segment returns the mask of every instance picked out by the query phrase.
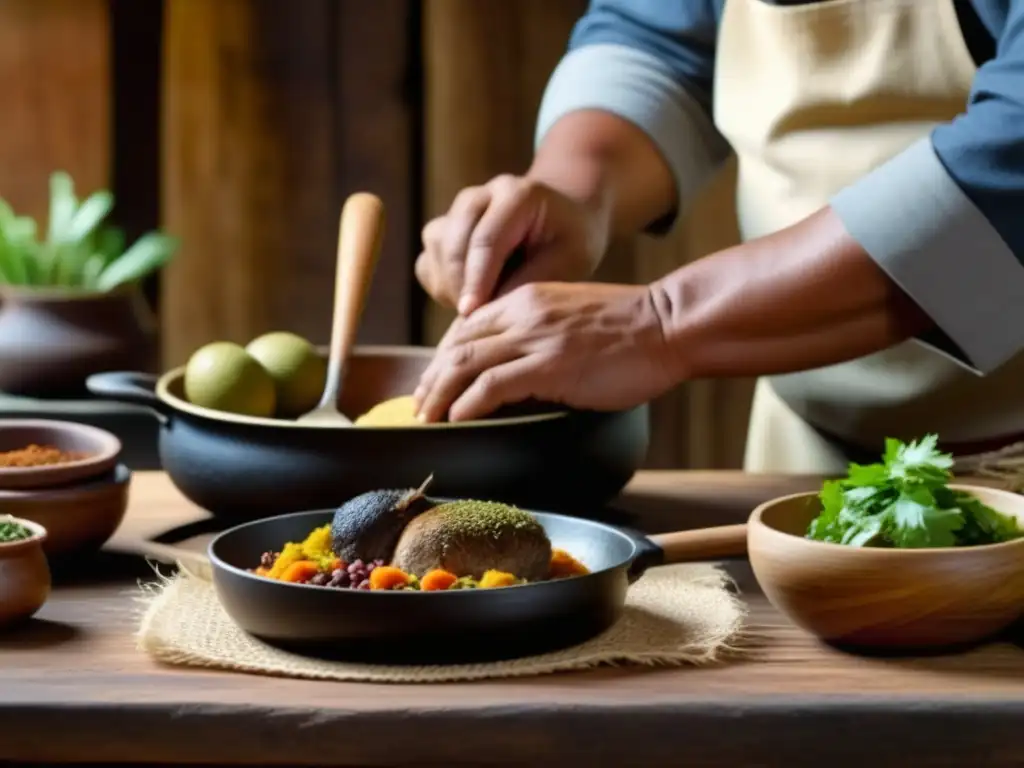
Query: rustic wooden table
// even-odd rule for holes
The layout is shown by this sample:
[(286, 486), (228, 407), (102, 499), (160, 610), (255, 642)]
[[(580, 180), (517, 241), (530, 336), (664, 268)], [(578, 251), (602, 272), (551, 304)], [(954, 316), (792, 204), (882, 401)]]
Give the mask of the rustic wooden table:
[[(56, 587), (51, 599), (30, 625), (0, 635), (0, 764), (103, 762), (144, 764), (408, 766), (412, 765), (733, 766), (915, 766), (1024, 766), (1024, 642), (1013, 637), (958, 655), (908, 659), (859, 658), (823, 647), (780, 617), (764, 600), (745, 565), (729, 565), (751, 607), (750, 626), (763, 636), (763, 644), (748, 659), (714, 667), (665, 670), (610, 669), (513, 681), (422, 686), (319, 683), (161, 667), (134, 649), (136, 579), (153, 573), (132, 550), (140, 539), (204, 516), (182, 499), (163, 474), (139, 473), (134, 480), (130, 514), (105, 553), (89, 572)], [(640, 474), (621, 503), (651, 532), (740, 520), (757, 501), (816, 486), (815, 479), (748, 476), (730, 472), (660, 472)]]

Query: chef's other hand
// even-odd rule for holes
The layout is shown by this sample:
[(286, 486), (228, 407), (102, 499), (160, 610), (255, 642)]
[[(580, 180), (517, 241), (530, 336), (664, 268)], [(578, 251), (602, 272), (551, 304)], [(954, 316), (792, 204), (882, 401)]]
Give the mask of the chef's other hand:
[[(503, 295), (524, 284), (542, 281), (572, 281), (588, 278), (599, 263), (608, 241), (608, 217), (598, 204), (592, 206), (581, 203), (540, 182), (527, 177), (500, 175), (482, 186), (466, 188), (459, 193), (447, 213), (428, 222), (422, 232), (423, 250), (416, 261), (415, 274), (423, 287), (438, 303), (457, 308), (462, 317), (469, 314), (497, 295)], [(502, 271), (512, 252), (520, 246), (523, 250), (524, 262), (498, 286)]]
[(649, 287), (587, 283), (531, 283), (489, 303), (453, 324), (415, 391), (421, 421), (465, 420), (485, 417), (503, 405), (534, 399), (582, 409), (615, 410), (637, 406), (663, 393), (676, 383), (658, 309)]

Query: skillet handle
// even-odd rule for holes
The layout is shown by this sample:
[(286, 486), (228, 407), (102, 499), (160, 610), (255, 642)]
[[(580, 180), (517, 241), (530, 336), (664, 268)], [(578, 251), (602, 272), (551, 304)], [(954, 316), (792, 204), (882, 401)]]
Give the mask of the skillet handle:
[(723, 558), (747, 556), (747, 524), (737, 524), (695, 530), (655, 535), (649, 537), (652, 543), (658, 547), (663, 554), (662, 562), (666, 564), (712, 560)]
[(86, 387), (93, 395), (106, 400), (144, 406), (150, 409), (162, 424), (167, 424), (171, 409), (159, 399), (155, 389), (160, 378), (148, 373), (120, 371), (92, 374), (85, 380)]

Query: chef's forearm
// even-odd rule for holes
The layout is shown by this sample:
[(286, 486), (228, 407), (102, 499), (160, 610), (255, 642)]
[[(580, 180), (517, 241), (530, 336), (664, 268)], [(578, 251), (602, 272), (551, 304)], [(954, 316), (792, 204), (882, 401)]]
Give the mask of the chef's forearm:
[(678, 379), (766, 375), (809, 369), (853, 359), (885, 348), (914, 336), (932, 325), (927, 315), (912, 302), (846, 231), (838, 216), (828, 207), (799, 223), (779, 232), (706, 257), (652, 284), (652, 292)]
[[(713, 126), (709, 112), (710, 94), (705, 92), (713, 62), (714, 23), (692, 9), (680, 9), (678, 23), (689, 30), (690, 43), (682, 44), (666, 29), (654, 50), (648, 37), (638, 38), (627, 44), (606, 42), (601, 30), (643, 10), (625, 3), (591, 5), (584, 22), (574, 32), (572, 48), (561, 61), (547, 84), (537, 119), (535, 143), (536, 160), (530, 173), (573, 196), (590, 201), (601, 200), (610, 208), (611, 237), (632, 235), (644, 230), (657, 234), (667, 232), (678, 218), (676, 214), (729, 154), (729, 147)], [(671, 66), (658, 51), (682, 45)]]
[(552, 126), (539, 146), (528, 175), (607, 214), (612, 238), (636, 234), (652, 222), (669, 214), (675, 205), (675, 190), (671, 170), (653, 143), (640, 129), (618, 116), (600, 110), (583, 110), (569, 113)]

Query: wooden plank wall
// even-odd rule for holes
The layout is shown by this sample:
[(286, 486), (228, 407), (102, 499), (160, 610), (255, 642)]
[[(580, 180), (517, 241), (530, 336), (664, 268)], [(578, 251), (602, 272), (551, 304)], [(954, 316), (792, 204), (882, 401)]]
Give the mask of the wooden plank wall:
[(268, 330), (289, 329), (322, 344), (329, 334), (338, 215), (344, 195), (366, 188), (383, 196), (389, 214), (384, 250), (360, 335), (363, 342), (408, 343), (418, 320), (411, 317), (414, 206), (419, 176), (413, 169), (415, 125), (409, 83), (413, 4), (402, 0), (305, 0), (293, 3), (265, 0), (168, 0), (165, 32), (163, 142), (163, 216), (165, 225), (184, 240), (183, 252), (163, 277), (164, 364), (181, 364), (196, 347), (218, 338), (244, 342)]
[[(469, 0), (433, 0), (425, 5), (424, 36), (426, 127), (425, 217), (442, 214), (460, 188), (485, 181), (500, 172), (522, 172), (529, 164), (535, 116), (546, 80), (563, 52), (572, 26), (586, 5), (585, 0), (520, 0), (504, 3)], [(695, 382), (680, 388), (652, 405), (653, 444), (647, 464), (651, 467), (732, 467), (740, 464), (752, 383), (746, 380), (730, 382)], [(625, 282), (650, 281), (690, 260), (737, 241), (732, 192), (735, 171), (730, 166), (693, 207), (679, 236), (658, 242), (647, 238), (615, 247), (599, 271), (598, 279)], [(426, 311), (425, 329), (428, 343), (435, 343), (451, 320), (452, 313), (430, 303)]]
[(48, 177), (52, 170), (63, 169), (71, 174), (81, 191), (90, 191), (110, 183), (111, 163), (111, 47), (110, 18), (107, 0), (5, 0), (0, 3), (0, 87), (6, 106), (0, 119), (0, 195), (20, 213), (32, 215), (45, 227), (48, 205)]

